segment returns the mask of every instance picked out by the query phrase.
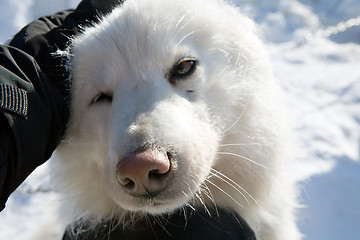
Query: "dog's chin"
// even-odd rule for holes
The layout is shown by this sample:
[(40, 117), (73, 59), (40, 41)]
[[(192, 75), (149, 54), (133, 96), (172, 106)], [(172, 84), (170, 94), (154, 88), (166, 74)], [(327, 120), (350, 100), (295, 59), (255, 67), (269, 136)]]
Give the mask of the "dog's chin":
[(128, 211), (133, 212), (145, 213), (147, 214), (156, 215), (170, 213), (182, 207), (190, 200), (185, 197), (181, 197), (168, 199), (163, 198), (163, 199), (154, 198), (154, 199), (150, 198), (134, 197), (130, 196), (127, 200), (120, 201), (116, 201), (119, 206)]

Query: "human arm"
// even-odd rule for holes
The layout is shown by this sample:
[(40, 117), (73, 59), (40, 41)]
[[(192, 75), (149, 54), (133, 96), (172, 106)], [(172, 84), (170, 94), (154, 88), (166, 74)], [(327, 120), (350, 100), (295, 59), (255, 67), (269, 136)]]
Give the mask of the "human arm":
[[(70, 87), (69, 72), (65, 63), (67, 57), (56, 53), (66, 50), (71, 38), (84, 27), (98, 21), (101, 15), (106, 13), (121, 2), (117, 0), (107, 0), (103, 1), (93, 0), (83, 0), (76, 9), (67, 10), (51, 15), (42, 17), (30, 23), (14, 36), (8, 46), (0, 45), (0, 82), (1, 86), (0, 111), (0, 127), (1, 131), (0, 140), (0, 211), (4, 208), (9, 195), (19, 186), (34, 169), (49, 159), (61, 138), (64, 132), (68, 118), (70, 101)], [(27, 111), (19, 114), (15, 109), (19, 106)], [(12, 102), (14, 106), (7, 106)]]

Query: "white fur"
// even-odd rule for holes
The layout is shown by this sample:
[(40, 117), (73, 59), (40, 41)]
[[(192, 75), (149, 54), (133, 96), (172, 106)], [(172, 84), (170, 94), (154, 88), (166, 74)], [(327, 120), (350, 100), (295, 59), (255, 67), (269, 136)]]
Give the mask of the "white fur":
[[(287, 124), (281, 109), (282, 101), (279, 97), (280, 93), (273, 78), (267, 55), (262, 44), (256, 35), (254, 23), (236, 9), (219, 0), (184, 0), (180, 1), (158, 0), (128, 0), (98, 24), (88, 29), (74, 40), (72, 50), (73, 92), (71, 117), (65, 139), (58, 148), (53, 162), (54, 180), (64, 192), (66, 208), (70, 206), (73, 218), (107, 218), (115, 215), (123, 222), (130, 212), (156, 214), (169, 213), (187, 204), (199, 209), (205, 204), (207, 208), (224, 207), (237, 212), (249, 223), (259, 240), (296, 240), (301, 238), (296, 227), (293, 210), (296, 205), (293, 183), (286, 177), (285, 162), (293, 158)], [(116, 167), (122, 158), (144, 144), (154, 144), (176, 152), (176, 174), (169, 187), (155, 201), (142, 201), (128, 194), (120, 187), (116, 177)], [(199, 60), (199, 66), (191, 77), (176, 84), (171, 84), (166, 77), (174, 64), (183, 57), (193, 57)], [(100, 92), (113, 94), (113, 102), (90, 103)]]

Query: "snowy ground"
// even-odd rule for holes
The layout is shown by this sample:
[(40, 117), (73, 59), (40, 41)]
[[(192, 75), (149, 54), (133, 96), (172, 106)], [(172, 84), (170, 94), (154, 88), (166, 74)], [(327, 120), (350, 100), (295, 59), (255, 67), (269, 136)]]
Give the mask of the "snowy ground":
[[(360, 77), (360, 1), (354, 0), (232, 0), (250, 14), (260, 25), (272, 56), (275, 72), (280, 82), (286, 90), (289, 105), (295, 125), (301, 137), (299, 144), (305, 152), (302, 161), (293, 165), (294, 176), (301, 181), (302, 189), (301, 200), (305, 207), (299, 212), (299, 225), (307, 240), (360, 240)], [(35, 227), (39, 225), (44, 214), (50, 215), (56, 204), (57, 195), (46, 188), (48, 172), (46, 165), (41, 167), (13, 194), (4, 211), (0, 213), (0, 239), (11, 239), (27, 240)], [(51, 0), (0, 0), (0, 43), (4, 41), (33, 18), (72, 6), (76, 5), (76, 0), (61, 1)]]

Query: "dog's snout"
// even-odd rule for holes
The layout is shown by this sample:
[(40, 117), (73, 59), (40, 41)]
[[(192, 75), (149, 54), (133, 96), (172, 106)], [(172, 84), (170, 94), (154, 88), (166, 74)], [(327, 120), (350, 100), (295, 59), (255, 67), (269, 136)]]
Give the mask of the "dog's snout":
[(120, 184), (126, 189), (128, 193), (134, 196), (143, 196), (152, 197), (166, 188), (171, 177), (173, 173), (170, 160), (167, 153), (162, 152), (158, 150), (149, 149), (144, 151), (127, 156), (121, 160), (118, 166), (117, 173), (117, 177)]

